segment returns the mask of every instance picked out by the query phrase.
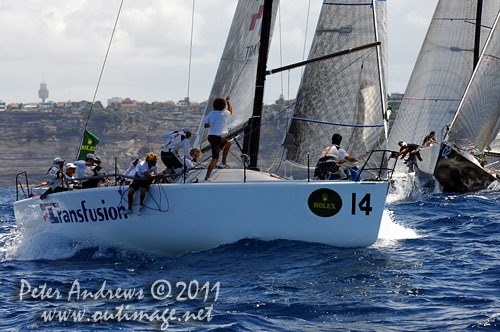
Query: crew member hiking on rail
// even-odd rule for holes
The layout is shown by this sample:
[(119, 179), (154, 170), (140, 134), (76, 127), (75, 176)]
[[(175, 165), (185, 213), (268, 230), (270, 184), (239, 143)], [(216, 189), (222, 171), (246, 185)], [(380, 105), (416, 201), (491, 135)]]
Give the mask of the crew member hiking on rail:
[(67, 190), (67, 189), (63, 187), (63, 178), (64, 180), (63, 169), (65, 160), (61, 158), (57, 157), (53, 160), (53, 165), (48, 169), (46, 176), (48, 180), (48, 183), (51, 187), (41, 195), (39, 199), (45, 199), (47, 195)]
[(143, 205), (146, 193), (154, 179), (158, 177), (165, 179), (165, 173), (158, 173), (157, 165), (158, 156), (151, 152), (146, 155), (146, 159), (138, 164), (136, 170), (136, 178), (129, 187), (128, 198), (128, 209), (125, 214), (133, 214), (133, 207), (134, 193), (140, 188), (140, 204), (138, 212), (139, 216), (142, 212), (144, 205)]
[[(207, 172), (205, 177), (205, 181), (211, 181), (210, 176), (219, 159), (220, 152), (223, 148), (222, 162), (219, 166), (219, 168), (229, 168), (226, 158), (232, 143), (223, 137), (228, 133), (227, 126), (227, 119), (232, 113), (232, 107), (230, 103), (230, 96), (227, 96), (225, 101), (223, 98), (215, 98), (213, 102), (213, 110), (206, 116), (204, 127), (206, 128), (210, 128), (208, 135), (208, 140), (211, 145), (212, 153), (212, 160), (208, 167)], [(226, 106), (226, 100), (227, 102), (227, 110), (225, 110)]]
[(400, 146), (400, 150), (399, 153), (402, 160), (408, 153), (408, 157), (405, 162), (411, 171), (413, 171), (413, 166), (415, 162), (415, 158), (418, 158), (419, 161), (423, 161), (420, 155), (419, 150), (420, 147), (416, 144), (409, 144), (403, 141), (399, 141), (398, 144)]

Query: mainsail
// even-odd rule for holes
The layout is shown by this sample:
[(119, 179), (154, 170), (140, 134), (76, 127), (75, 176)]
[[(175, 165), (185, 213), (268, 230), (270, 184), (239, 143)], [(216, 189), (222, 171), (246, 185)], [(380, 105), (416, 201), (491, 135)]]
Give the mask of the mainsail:
[[(242, 127), (252, 115), (257, 64), (259, 49), (261, 20), (264, 7), (264, 0), (239, 0), (226, 43), (204, 114), (200, 123), (194, 144), (194, 146), (200, 146), (206, 139), (208, 132), (204, 127), (204, 120), (206, 116), (212, 109), (212, 103), (215, 97), (225, 97), (231, 94), (231, 102), (235, 107), (235, 112), (228, 120), (227, 126), (230, 133)], [(272, 32), (277, 11), (279, 0), (274, 0), (271, 27)]]
[[(401, 140), (411, 143), (421, 144), (425, 136), (434, 130), (438, 140), (442, 140), (445, 133), (446, 125), (450, 123), (458, 107), (474, 68), (474, 51), (478, 0), (440, 0), (438, 4), (411, 76), (399, 111), (389, 138), (389, 148), (398, 149), (397, 142)], [(480, 48), (483, 48), (491, 27), (500, 8), (500, 0), (483, 0), (483, 4), (480, 40)]]
[[(325, 146), (331, 145), (331, 135), (336, 132), (343, 136), (342, 147), (353, 157), (364, 159), (372, 149), (384, 147), (385, 139), (384, 121), (385, 105), (382, 65), (385, 60), (385, 53), (376, 48), (372, 48), (363, 51), (328, 60), (317, 62), (307, 65), (301, 83), (294, 112), (294, 119), (291, 124), (285, 142), (288, 159), (306, 166), (308, 155), (316, 161)], [(377, 23), (386, 21), (384, 17), (377, 20), (376, 14), (386, 15), (386, 1), (346, 0), (338, 0), (334, 2), (324, 2), (317, 26), (309, 57), (313, 58), (369, 43), (379, 41)], [(313, 120), (318, 122), (305, 122), (297, 119)], [(332, 127), (331, 123), (341, 124)], [(385, 37), (379, 40), (386, 41)]]
[(500, 34), (497, 17), (491, 33), (488, 39), (478, 64), (465, 93), (456, 115), (453, 121), (448, 134), (448, 141), (463, 149), (473, 149), (481, 152), (493, 142), (500, 130), (500, 95), (499, 91), (500, 83)]

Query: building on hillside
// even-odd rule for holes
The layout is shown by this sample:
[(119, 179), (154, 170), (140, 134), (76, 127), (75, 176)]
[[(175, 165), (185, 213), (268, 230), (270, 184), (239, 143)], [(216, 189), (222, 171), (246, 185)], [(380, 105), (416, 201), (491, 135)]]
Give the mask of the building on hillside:
[(37, 110), (39, 106), (39, 104), (35, 103), (27, 103), (23, 105), (23, 109), (26, 110)]
[(181, 107), (187, 107), (189, 105), (188, 101), (184, 100), (180, 100), (176, 103), (175, 104), (176, 106)]
[(39, 107), (40, 109), (45, 110), (53, 109), (54, 107), (54, 102), (42, 102)]
[(114, 97), (107, 100), (107, 106), (109, 106), (113, 104), (121, 104), (123, 100), (123, 98), (119, 97)]
[(5, 102), (1, 100), (0, 101), (0, 111), (4, 111), (8, 109), (7, 108), (6, 102)]

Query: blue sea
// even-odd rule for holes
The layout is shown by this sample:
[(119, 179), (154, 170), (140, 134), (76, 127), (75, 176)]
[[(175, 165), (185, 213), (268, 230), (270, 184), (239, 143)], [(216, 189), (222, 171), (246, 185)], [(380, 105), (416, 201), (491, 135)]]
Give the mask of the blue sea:
[(379, 238), (376, 244), (368, 248), (342, 249), (316, 244), (279, 240), (267, 242), (248, 239), (202, 252), (191, 253), (177, 258), (132, 252), (89, 244), (70, 242), (54, 236), (43, 237), (24, 233), (16, 227), (12, 206), (15, 199), (15, 189), (0, 189), (0, 331), (344, 331), (500, 331), (500, 191), (488, 191), (459, 195), (401, 189), (389, 195)]

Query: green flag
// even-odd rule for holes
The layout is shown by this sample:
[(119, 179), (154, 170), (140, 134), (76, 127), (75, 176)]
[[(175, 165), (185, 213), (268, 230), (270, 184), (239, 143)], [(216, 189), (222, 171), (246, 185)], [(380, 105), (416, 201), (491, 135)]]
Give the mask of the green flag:
[(96, 149), (96, 145), (99, 143), (99, 138), (87, 130), (85, 130), (84, 133), (81, 147), (80, 152), (78, 158), (78, 160), (84, 160), (87, 154), (90, 153), (95, 153)]

